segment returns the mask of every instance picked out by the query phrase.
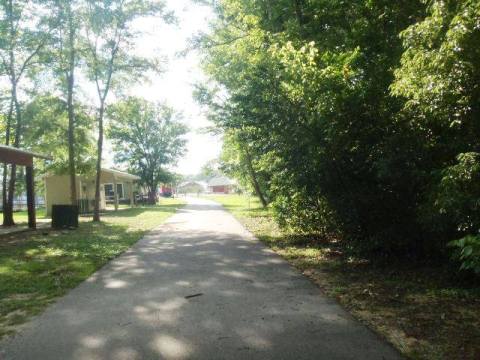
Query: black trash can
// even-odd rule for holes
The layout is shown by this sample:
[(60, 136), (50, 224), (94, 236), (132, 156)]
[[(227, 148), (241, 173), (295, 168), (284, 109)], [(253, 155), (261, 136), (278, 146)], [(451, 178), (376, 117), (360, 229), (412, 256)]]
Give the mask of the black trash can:
[(52, 228), (56, 229), (69, 228), (78, 228), (78, 219), (79, 211), (78, 206), (74, 205), (52, 205)]

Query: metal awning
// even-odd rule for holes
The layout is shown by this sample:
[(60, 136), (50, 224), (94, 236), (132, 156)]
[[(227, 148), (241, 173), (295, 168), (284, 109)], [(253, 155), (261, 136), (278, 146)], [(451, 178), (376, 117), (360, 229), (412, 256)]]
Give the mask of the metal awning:
[(48, 156), (16, 148), (4, 145), (0, 145), (0, 162), (4, 163), (13, 164), (24, 166), (33, 166), (33, 158), (38, 158), (48, 160), (52, 160), (52, 158)]
[(0, 145), (0, 162), (8, 164), (18, 165), (26, 167), (26, 189), (27, 197), (28, 219), (29, 228), (36, 229), (35, 201), (34, 188), (34, 181), (33, 158), (38, 158), (48, 160), (52, 160), (51, 157), (20, 149), (4, 145)]

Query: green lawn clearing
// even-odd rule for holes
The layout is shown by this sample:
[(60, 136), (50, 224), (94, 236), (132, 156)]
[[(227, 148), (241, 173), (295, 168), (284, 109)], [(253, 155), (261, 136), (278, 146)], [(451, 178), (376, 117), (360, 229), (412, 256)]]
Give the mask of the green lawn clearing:
[(450, 268), (431, 265), (406, 264), (402, 265), (392, 263), (387, 266), (375, 266), (363, 259), (346, 258), (343, 254), (341, 243), (337, 241), (319, 240), (309, 236), (284, 233), (274, 222), (270, 209), (263, 209), (255, 198), (238, 195), (212, 195), (207, 197), (221, 203), (264, 243), (269, 246), (317, 283), (326, 294), (337, 299), (350, 313), (386, 338), (407, 358), (418, 359), (480, 359), (480, 285), (474, 280), (460, 277)]
[(0, 337), (14, 331), (16, 326), (28, 320), (31, 316), (39, 313), (56, 298), (64, 294), (84, 280), (110, 260), (122, 253), (141, 238), (145, 233), (163, 222), (184, 204), (180, 199), (161, 199), (161, 205), (132, 208), (104, 215), (101, 223), (93, 223), (87, 219), (82, 219), (79, 229), (71, 231), (50, 231), (40, 230), (36, 232), (18, 234), (0, 238)]
[[(22, 225), (28, 223), (28, 214), (26, 210), (21, 210), (23, 211), (17, 211), (13, 213), (15, 223), (18, 225)], [(44, 207), (36, 210), (36, 215), (37, 219), (40, 219), (45, 218), (46, 214)], [(2, 221), (3, 219), (3, 212), (2, 214)]]

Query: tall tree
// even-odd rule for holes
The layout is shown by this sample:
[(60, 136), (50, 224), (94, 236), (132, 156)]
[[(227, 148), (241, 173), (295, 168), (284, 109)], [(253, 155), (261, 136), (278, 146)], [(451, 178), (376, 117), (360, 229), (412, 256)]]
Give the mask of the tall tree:
[[(12, 0), (1, 0), (0, 5), (0, 59), (7, 76), (6, 77), (10, 86), (9, 92), (10, 102), (5, 130), (5, 144), (19, 147), (21, 141), (23, 124), (21, 99), (22, 93), (25, 89), (25, 77), (38, 63), (39, 57), (50, 39), (50, 28), (49, 17), (43, 15), (42, 6), (42, 1)], [(11, 165), (10, 176), (7, 192), (7, 168), (5, 164), (3, 178), (3, 225), (8, 226), (14, 225), (13, 212), (13, 202), (15, 193), (16, 171), (16, 165)]]
[(79, 57), (81, 53), (79, 49), (82, 29), (81, 16), (83, 10), (82, 6), (84, 3), (80, 1), (73, 2), (68, 0), (57, 0), (53, 2), (52, 9), (58, 22), (55, 33), (55, 40), (52, 53), (54, 60), (54, 72), (57, 83), (66, 100), (66, 109), (68, 116), (68, 127), (67, 131), (68, 145), (68, 173), (70, 180), (70, 201), (72, 205), (77, 205), (77, 193), (76, 178), (77, 172), (75, 158), (76, 160), (75, 147), (76, 140), (75, 99), (75, 74), (80, 61)]
[(258, 152), (253, 147), (253, 142), (248, 140), (248, 131), (230, 130), (225, 133), (221, 159), (221, 166), (222, 170), (240, 181), (242, 185), (253, 190), (260, 201), (263, 207), (267, 207), (268, 201), (266, 194), (266, 190), (268, 185), (268, 176), (258, 165), (253, 156)]
[(100, 221), (100, 182), (104, 135), (104, 119), (107, 102), (112, 87), (119, 86), (128, 78), (130, 83), (143, 77), (148, 70), (158, 69), (158, 63), (134, 55), (134, 41), (138, 34), (133, 27), (133, 22), (137, 19), (155, 15), (160, 16), (167, 21), (173, 19), (171, 14), (166, 12), (163, 1), (123, 0), (87, 0), (86, 22), (87, 58), (88, 76), (95, 82), (98, 100), (97, 118), (98, 126), (98, 133), (96, 179), (95, 202), (93, 220)]
[[(25, 128), (24, 135), (24, 142), (32, 151), (51, 155), (54, 160), (47, 164), (45, 170), (57, 174), (69, 174), (70, 170), (70, 140), (67, 135), (69, 127), (68, 102), (64, 99), (47, 93), (38, 95), (31, 101), (25, 104), (24, 116), (29, 126)], [(76, 169), (82, 174), (93, 174), (95, 162), (95, 147), (92, 129), (95, 123), (95, 118), (89, 112), (87, 107), (76, 103), (75, 130), (76, 134), (74, 143), (75, 165)]]
[(401, 64), (395, 72), (396, 78), (391, 87), (393, 94), (406, 101), (400, 115), (408, 119), (422, 145), (416, 155), (421, 160), (423, 195), (420, 199), (420, 217), (424, 227), (428, 228), (438, 243), (444, 243), (452, 238), (457, 238), (470, 235), (477, 237), (479, 243), (478, 231), (480, 227), (479, 205), (480, 193), (478, 182), (480, 173), (480, 2), (467, 0), (455, 1), (429, 1), (427, 16), (406, 29), (401, 34), (405, 49), (402, 55)]
[(109, 117), (112, 121), (109, 130), (109, 135), (113, 142), (118, 162), (127, 164), (132, 172), (140, 176), (142, 184), (147, 187), (149, 202), (155, 204), (157, 191), (159, 183), (169, 181), (168, 166), (173, 165), (185, 150), (186, 141), (183, 136), (187, 133), (187, 128), (180, 121), (180, 116), (171, 108), (164, 104), (154, 104), (138, 98), (130, 97), (124, 101), (111, 106), (109, 112)]
[(420, 141), (411, 135), (408, 123), (395, 116), (402, 107), (402, 101), (390, 95), (390, 86), (393, 80), (393, 69), (399, 65), (402, 49), (399, 33), (421, 16), (425, 6), (420, 0), (385, 1), (280, 0), (276, 1), (252, 0), (226, 0), (212, 3), (217, 16), (210, 34), (201, 36), (197, 44), (204, 55), (204, 70), (223, 99), (211, 102), (212, 96), (205, 96), (212, 120), (227, 132), (248, 130), (254, 137), (254, 148), (249, 138), (239, 140), (241, 149), (249, 149), (255, 163), (261, 164), (270, 173), (268, 188), (277, 216), (297, 231), (323, 234), (337, 224), (337, 235), (353, 244), (356, 249), (374, 252), (413, 252), (412, 248), (421, 242), (421, 233), (415, 206), (422, 188), (418, 186), (416, 150)]

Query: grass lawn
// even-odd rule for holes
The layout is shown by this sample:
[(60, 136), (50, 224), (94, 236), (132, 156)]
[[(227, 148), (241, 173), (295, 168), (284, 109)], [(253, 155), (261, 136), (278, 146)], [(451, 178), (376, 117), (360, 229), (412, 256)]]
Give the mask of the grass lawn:
[(345, 257), (338, 242), (321, 241), (306, 237), (283, 233), (273, 221), (270, 210), (262, 208), (256, 198), (236, 195), (213, 195), (207, 197), (222, 204), (240, 220), (251, 232), (317, 283), (327, 295), (336, 298), (350, 313), (385, 337), (408, 358), (419, 359), (480, 359), (480, 288), (477, 282), (460, 278), (450, 269), (434, 266), (403, 264), (391, 264), (381, 267), (375, 266), (364, 260)]
[(0, 238), (0, 337), (14, 331), (16, 326), (28, 320), (31, 316), (39, 313), (56, 298), (64, 294), (84, 280), (110, 260), (122, 253), (141, 238), (145, 233), (163, 222), (183, 204), (181, 200), (173, 199), (162, 199), (159, 206), (148, 206), (122, 210), (117, 213), (110, 213), (104, 216), (101, 223), (92, 223), (86, 219), (80, 223), (79, 229), (72, 231), (40, 231), (33, 233), (26, 233)]
[[(26, 210), (22, 211), (17, 211), (13, 213), (15, 223), (18, 225), (24, 224), (28, 223), (28, 214)], [(45, 218), (46, 215), (44, 207), (36, 210), (36, 215), (37, 219)], [(3, 212), (1, 215), (1, 219), (3, 222)]]

